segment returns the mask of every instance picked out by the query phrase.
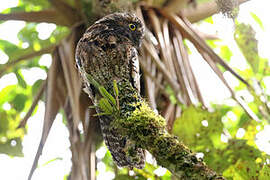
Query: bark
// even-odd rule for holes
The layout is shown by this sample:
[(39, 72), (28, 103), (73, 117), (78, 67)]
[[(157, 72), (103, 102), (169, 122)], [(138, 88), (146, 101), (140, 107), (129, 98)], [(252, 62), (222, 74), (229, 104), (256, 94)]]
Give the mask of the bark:
[(67, 26), (71, 26), (71, 24), (67, 18), (66, 18), (61, 14), (57, 11), (53, 9), (49, 10), (45, 10), (36, 12), (19, 12), (7, 14), (0, 14), (0, 20), (5, 20), (3, 21), (12, 20), (20, 20), (28, 22), (34, 22), (39, 23), (41, 22), (54, 23), (58, 25)]
[(68, 19), (69, 24), (74, 24), (79, 21), (81, 20), (80, 14), (77, 11), (77, 10), (72, 7), (67, 3), (63, 0), (49, 0), (49, 1), (57, 11), (59, 11), (66, 19), (67, 21)]

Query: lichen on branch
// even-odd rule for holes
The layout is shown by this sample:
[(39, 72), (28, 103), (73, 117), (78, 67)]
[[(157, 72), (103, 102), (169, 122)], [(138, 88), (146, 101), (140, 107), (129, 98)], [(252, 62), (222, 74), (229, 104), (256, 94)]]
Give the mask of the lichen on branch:
[(219, 11), (225, 16), (229, 18), (235, 19), (237, 16), (239, 12), (239, 4), (237, 0), (216, 0), (216, 2), (218, 6)]

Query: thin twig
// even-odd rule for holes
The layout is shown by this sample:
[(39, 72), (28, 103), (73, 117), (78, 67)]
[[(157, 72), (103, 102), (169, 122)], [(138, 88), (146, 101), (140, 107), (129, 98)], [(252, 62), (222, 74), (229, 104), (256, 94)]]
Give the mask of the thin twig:
[(44, 92), (45, 88), (47, 84), (47, 80), (46, 80), (44, 81), (43, 81), (41, 85), (39, 90), (34, 98), (34, 99), (30, 108), (27, 113), (22, 120), (17, 128), (24, 128), (29, 118), (32, 114), (37, 104), (41, 98)]

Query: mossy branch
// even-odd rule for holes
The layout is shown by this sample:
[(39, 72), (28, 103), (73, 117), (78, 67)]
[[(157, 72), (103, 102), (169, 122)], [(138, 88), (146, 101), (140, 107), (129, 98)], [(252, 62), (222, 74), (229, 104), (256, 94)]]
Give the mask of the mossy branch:
[[(116, 88), (119, 96), (118, 98), (120, 107), (119, 111), (112, 111), (110, 115), (114, 117), (110, 128), (118, 129), (119, 133), (127, 137), (136, 143), (136, 146), (148, 150), (156, 159), (158, 164), (168, 169), (177, 177), (181, 179), (196, 180), (204, 180), (225, 179), (206, 166), (204, 162), (193, 153), (184, 144), (179, 141), (177, 137), (168, 133), (166, 129), (166, 122), (164, 118), (154, 112), (127, 80), (123, 80), (116, 83), (109, 83), (110, 85), (106, 86), (106, 93), (114, 93)], [(99, 107), (106, 113), (107, 108)], [(111, 97), (106, 99), (111, 102)], [(104, 95), (102, 99), (107, 98)], [(111, 108), (115, 110), (115, 107)], [(112, 107), (113, 103), (111, 103)]]
[(208, 168), (202, 160), (197, 158), (184, 144), (180, 142), (176, 136), (170, 134), (165, 130), (166, 126), (165, 119), (156, 113), (150, 108), (146, 102), (142, 101), (134, 105), (135, 110), (125, 118), (116, 119), (113, 124), (113, 127), (119, 129), (121, 133), (122, 133), (128, 136), (137, 143), (138, 146), (148, 150), (156, 159), (158, 164), (170, 170), (172, 174), (181, 179), (195, 180), (212, 179), (225, 179), (221, 176), (217, 175), (217, 173), (212, 170)]

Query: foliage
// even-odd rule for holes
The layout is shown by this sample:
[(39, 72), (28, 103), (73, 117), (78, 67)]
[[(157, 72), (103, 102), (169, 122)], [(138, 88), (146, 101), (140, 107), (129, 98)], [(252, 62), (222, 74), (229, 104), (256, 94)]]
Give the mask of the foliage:
[[(47, 71), (49, 69), (45, 66), (41, 66), (39, 63), (40, 55), (29, 59), (28, 61), (22, 61), (11, 68), (6, 68), (6, 64), (0, 64), (0, 79), (6, 75), (15, 75), (18, 83), (18, 85), (13, 85), (7, 86), (0, 90), (0, 153), (4, 153), (13, 156), (23, 156), (22, 151), (22, 142), (25, 131), (22, 129), (17, 129), (22, 118), (29, 108), (43, 80), (39, 79), (32, 85), (27, 84), (21, 69), (29, 70), (34, 67), (38, 68), (38, 69)], [(0, 39), (0, 50), (9, 57), (8, 63), (15, 61), (19, 58), (29, 54), (33, 53), (57, 43), (66, 36), (69, 31), (66, 27), (57, 26), (48, 39), (39, 39), (37, 28), (38, 23), (26, 23), (24, 27), (19, 32), (17, 35), (19, 42), (18, 44), (14, 44), (8, 41)], [(31, 0), (22, 0), (17, 7), (6, 9), (1, 13), (6, 13), (26, 11), (38, 11), (49, 7), (49, 3), (45, 0), (41, 1)], [(27, 44), (28, 47), (23, 47), (23, 44)], [(4, 108), (6, 106), (11, 106), (8, 109)], [(3, 68), (6, 71), (1, 71)]]
[[(213, 169), (219, 172), (223, 172), (223, 175), (228, 178), (245, 179), (256, 179), (265, 171), (261, 168), (265, 166), (266, 160), (269, 156), (259, 150), (254, 142), (255, 136), (257, 132), (254, 132), (258, 123), (250, 122), (246, 123), (245, 134), (244, 138), (238, 138), (236, 135), (236, 129), (243, 127), (243, 122), (241, 122), (241, 117), (246, 115), (242, 112), (239, 113), (242, 115), (234, 116), (238, 118), (233, 120), (228, 118), (228, 112), (235, 111), (234, 107), (227, 107), (226, 111), (223, 107), (217, 107), (215, 112), (211, 113), (201, 109), (192, 106), (185, 109), (181, 117), (175, 121), (174, 133), (178, 135), (183, 141), (186, 144), (196, 152), (203, 153), (205, 162)], [(222, 135), (226, 130), (231, 137), (227, 142), (220, 141)]]
[[(22, 156), (22, 147), (21, 143), (24, 133), (22, 129), (17, 129), (17, 127), (20, 121), (20, 113), (27, 107), (26, 105), (29, 98), (28, 98), (27, 94), (30, 92), (31, 88), (25, 89), (21, 87), (19, 87), (15, 85), (11, 85), (4, 88), (0, 93), (1, 100), (0, 101), (0, 107), (2, 107), (0, 110), (0, 149), (1, 153), (5, 153), (10, 155), (13, 156)], [(9, 110), (5, 110), (4, 107), (7, 106)]]

